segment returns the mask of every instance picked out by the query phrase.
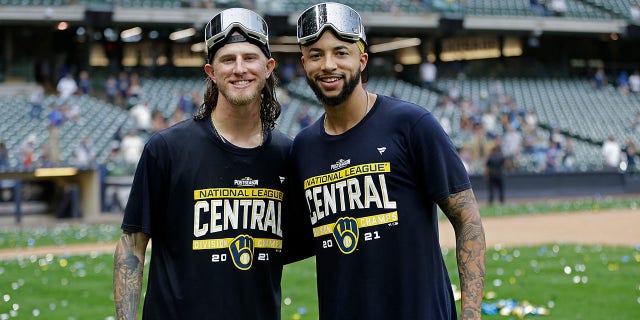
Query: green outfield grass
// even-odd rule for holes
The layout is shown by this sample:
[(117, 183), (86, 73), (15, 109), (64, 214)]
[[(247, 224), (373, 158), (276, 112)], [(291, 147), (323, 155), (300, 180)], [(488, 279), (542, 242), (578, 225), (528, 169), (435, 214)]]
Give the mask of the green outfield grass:
[[(548, 245), (544, 246), (510, 248), (489, 248), (487, 258), (486, 303), (509, 299), (522, 303), (526, 301), (534, 306), (547, 308), (550, 314), (539, 319), (602, 319), (635, 320), (640, 312), (640, 248), (567, 245)], [(51, 320), (90, 319), (114, 319), (113, 302), (111, 290), (112, 258), (110, 254), (88, 256), (49, 256), (0, 261), (0, 319), (47, 319)], [(283, 320), (318, 319), (314, 259), (311, 258), (285, 267), (283, 278)], [(443, 253), (453, 282), (458, 282), (453, 249)], [(517, 315), (505, 316), (485, 316), (483, 318), (500, 319), (518, 319)]]
[[(496, 306), (499, 301), (527, 302), (532, 306), (545, 308), (550, 314), (539, 319), (637, 319), (640, 312), (640, 247), (613, 247), (566, 245), (552, 245), (511, 248), (488, 248), (487, 261), (486, 299), (487, 307)], [(62, 319), (66, 320), (95, 319), (114, 319), (112, 292), (112, 254), (94, 254), (81, 256), (60, 256), (52, 255), (0, 261), (0, 319)], [(121, 233), (117, 225), (60, 224), (52, 227), (0, 227), (0, 249), (81, 243), (114, 243)], [(315, 279), (315, 260), (311, 258), (285, 267), (283, 276), (282, 305), (283, 320), (318, 319)], [(563, 201), (520, 203), (496, 206), (481, 206), (482, 216), (491, 216), (571, 211), (637, 208), (640, 198), (594, 198)], [(458, 284), (454, 251), (445, 249), (444, 255), (453, 283)], [(520, 319), (516, 313), (505, 315), (483, 316), (490, 319)]]

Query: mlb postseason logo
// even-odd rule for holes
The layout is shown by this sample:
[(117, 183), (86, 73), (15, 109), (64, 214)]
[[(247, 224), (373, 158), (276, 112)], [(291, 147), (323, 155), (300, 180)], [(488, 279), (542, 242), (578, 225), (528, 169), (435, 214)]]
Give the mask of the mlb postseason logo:
[(331, 170), (334, 171), (344, 168), (350, 165), (350, 159), (344, 160), (345, 159), (341, 159), (336, 162), (336, 163), (331, 165)]
[(257, 187), (259, 183), (259, 180), (253, 180), (253, 179), (249, 177), (245, 177), (239, 180), (234, 180), (234, 186), (239, 187)]

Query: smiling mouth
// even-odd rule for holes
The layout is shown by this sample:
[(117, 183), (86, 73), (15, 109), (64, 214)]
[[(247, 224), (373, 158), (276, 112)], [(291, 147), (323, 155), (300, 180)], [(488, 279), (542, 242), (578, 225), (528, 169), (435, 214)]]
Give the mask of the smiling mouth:
[(236, 81), (232, 82), (233, 85), (240, 86), (248, 85), (251, 81), (247, 80), (238, 80), (240, 81)]
[(331, 76), (329, 77), (320, 77), (319, 76), (318, 81), (326, 83), (332, 83), (338, 81), (344, 77), (338, 76)]

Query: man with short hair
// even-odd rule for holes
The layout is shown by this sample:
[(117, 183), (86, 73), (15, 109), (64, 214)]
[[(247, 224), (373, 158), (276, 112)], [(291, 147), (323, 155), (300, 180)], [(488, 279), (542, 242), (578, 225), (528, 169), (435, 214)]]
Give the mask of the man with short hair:
[(325, 113), (318, 121), (301, 131), (294, 140), (292, 155), (296, 171), (293, 189), (295, 200), (302, 203), (296, 213), (303, 211), (315, 242), (320, 320), (349, 319), (458, 319), (454, 296), (439, 244), (437, 205), (446, 214), (455, 231), (457, 244), (456, 249), (462, 304), (460, 319), (480, 319), (485, 267), (485, 246), (484, 233), (475, 197), (466, 171), (452, 143), (433, 115), (422, 107), (405, 101), (367, 91), (363, 85), (368, 59), (366, 36), (358, 13), (348, 6), (336, 3), (321, 3), (308, 8), (298, 19), (297, 32), (307, 82), (323, 105)]
[(280, 284), (283, 263), (295, 260), (288, 249), (297, 244), (287, 231), (288, 215), (283, 209), (288, 165), (287, 158), (292, 139), (273, 128), (281, 108), (275, 96), (275, 62), (269, 50), (267, 25), (259, 15), (250, 10), (234, 8), (222, 11), (207, 24), (204, 34), (209, 54), (204, 68), (208, 82), (203, 104), (195, 115), (153, 135), (146, 144), (136, 170), (122, 225), (123, 233), (114, 255), (114, 296), (117, 319), (137, 319), (146, 250), (149, 240), (153, 239), (146, 295), (144, 299), (143, 319), (227, 319), (280, 320)]

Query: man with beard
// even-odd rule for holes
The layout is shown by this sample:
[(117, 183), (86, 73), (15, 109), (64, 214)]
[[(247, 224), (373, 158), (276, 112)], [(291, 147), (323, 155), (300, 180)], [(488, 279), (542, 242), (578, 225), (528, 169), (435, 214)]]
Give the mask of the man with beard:
[(437, 207), (441, 208), (454, 228), (457, 242), (456, 251), (462, 301), (460, 319), (480, 319), (485, 270), (485, 239), (477, 204), (467, 173), (452, 143), (433, 115), (423, 107), (402, 100), (366, 91), (362, 75), (368, 63), (367, 42), (359, 14), (350, 7), (336, 3), (321, 3), (308, 8), (298, 19), (297, 35), (302, 54), (301, 59), (309, 85), (323, 105), (325, 113), (319, 120), (299, 133), (294, 140), (292, 155), (295, 170), (293, 186), (294, 198), (303, 213), (308, 219), (307, 226), (312, 232), (316, 257), (320, 320), (353, 319), (457, 319), (457, 312), (451, 284), (439, 245)]
[(149, 139), (140, 158), (122, 223), (123, 234), (117, 245), (114, 257), (114, 299), (118, 319), (137, 319), (139, 299), (141, 294), (145, 254), (149, 240), (153, 240), (142, 319), (253, 319), (280, 320), (280, 283), (283, 263), (295, 260), (295, 248), (288, 246), (299, 244), (287, 230), (289, 217), (283, 207), (291, 139), (273, 128), (282, 108), (275, 96), (275, 62), (269, 50), (267, 25), (261, 17), (250, 10), (235, 8), (221, 11), (205, 26), (205, 41), (209, 52), (204, 69), (207, 76), (207, 86), (203, 104), (193, 117), (155, 134)]

